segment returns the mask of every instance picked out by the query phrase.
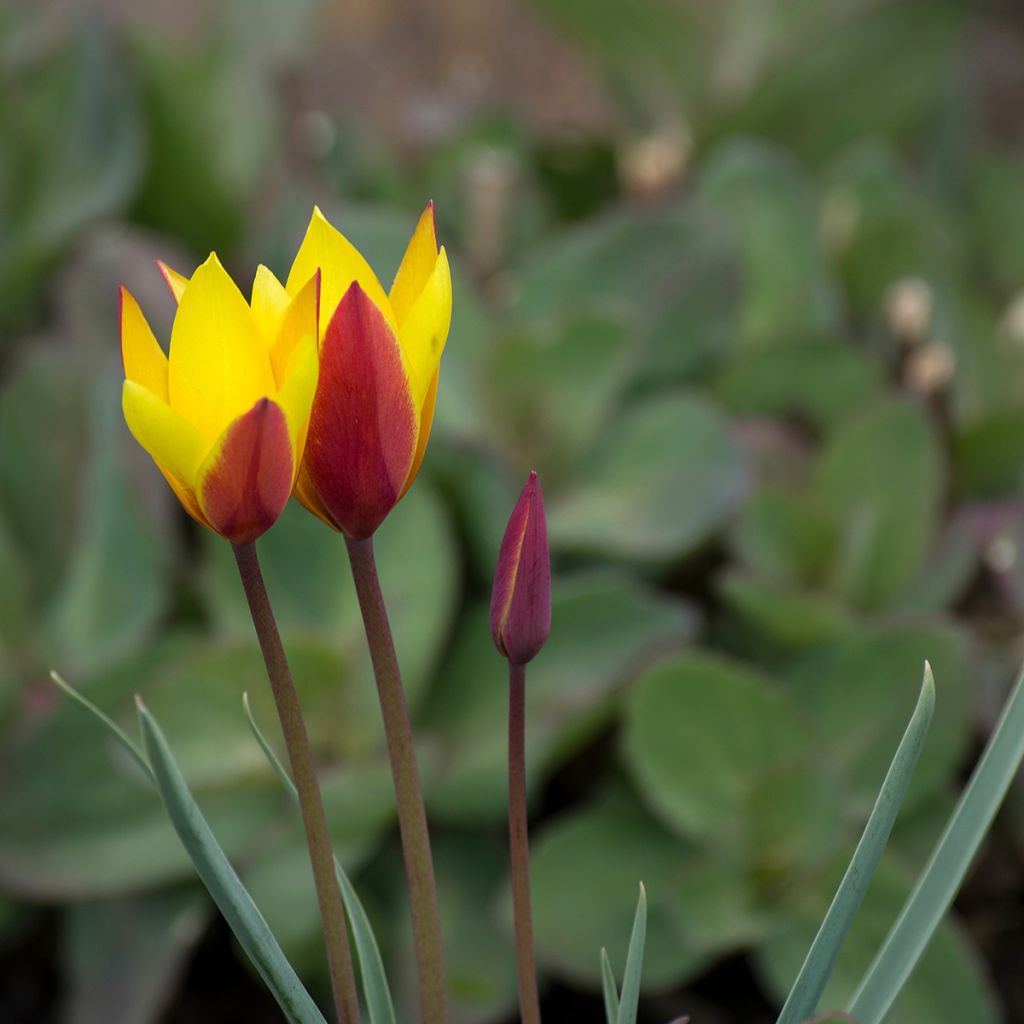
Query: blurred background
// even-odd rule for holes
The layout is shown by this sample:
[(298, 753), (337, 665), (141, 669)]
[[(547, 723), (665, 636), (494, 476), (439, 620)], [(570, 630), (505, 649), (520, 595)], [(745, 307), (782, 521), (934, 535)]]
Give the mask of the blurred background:
[[(658, 1024), (686, 1012), (702, 1024), (771, 1024), (866, 816), (915, 697), (925, 656), (935, 666), (939, 708), (903, 814), (825, 1001), (839, 1006), (887, 929), (938, 833), (1024, 652), (1024, 121), (1024, 11), (1015, 3), (941, 0), (432, 0), (135, 0), (0, 4), (0, 1019), (6, 1024), (260, 1024), (280, 1019), (204, 897), (158, 803), (91, 720), (59, 698), (45, 675), (54, 666), (130, 729), (135, 691), (159, 717), (214, 828), (294, 962), (321, 996), (327, 990), (302, 833), (246, 728), (239, 697), (248, 689), (262, 725), (276, 728), (264, 676), (228, 546), (190, 523), (121, 421), (116, 285), (128, 284), (165, 340), (173, 307), (152, 260), (189, 272), (215, 247), (245, 291), (260, 260), (284, 274), (316, 201), (389, 282), (424, 202), (432, 196), (455, 271), (455, 307), (431, 449), (420, 481), (379, 532), (378, 549), (414, 714), (434, 835), (455, 1024), (500, 1024), (514, 1020), (515, 981), (504, 848), (504, 664), (491, 647), (485, 610), (499, 538), (526, 471), (538, 468), (546, 491), (555, 565), (554, 633), (531, 671), (529, 721), (537, 943), (549, 1020), (599, 1021), (599, 947), (621, 968), (640, 878), (651, 896), (643, 1022)], [(398, 845), (374, 692), (341, 542), (296, 505), (259, 545), (320, 758), (337, 847), (371, 910), (408, 1021), (412, 974)], [(1024, 790), (1016, 788), (971, 880), (896, 1008), (900, 1024), (1024, 1021)]]

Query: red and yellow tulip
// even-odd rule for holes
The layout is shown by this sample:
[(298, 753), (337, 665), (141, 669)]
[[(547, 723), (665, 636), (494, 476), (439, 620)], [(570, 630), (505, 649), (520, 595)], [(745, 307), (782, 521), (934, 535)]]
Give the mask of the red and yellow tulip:
[(213, 253), (188, 280), (162, 264), (161, 269), (178, 304), (167, 356), (157, 341), (134, 297), (122, 286), (120, 316), (124, 371), (123, 410), (129, 429), (154, 460), (184, 507), (197, 521), (237, 544), (252, 541), (274, 524), (291, 495), (299, 469), (318, 377), (319, 279), (314, 270), (288, 294), (267, 269), (261, 266), (254, 281), (251, 304), (247, 302)]
[(316, 208), (285, 285), (288, 295), (298, 297), (304, 284), (318, 270), (321, 275), (322, 332), (319, 350), (319, 380), (311, 414), (305, 454), (295, 493), (301, 502), (324, 522), (354, 539), (370, 537), (415, 479), (424, 455), (434, 413), (440, 361), (451, 320), (451, 281), (446, 253), (436, 242), (433, 205), (429, 204), (419, 221), (388, 294), (362, 255)]

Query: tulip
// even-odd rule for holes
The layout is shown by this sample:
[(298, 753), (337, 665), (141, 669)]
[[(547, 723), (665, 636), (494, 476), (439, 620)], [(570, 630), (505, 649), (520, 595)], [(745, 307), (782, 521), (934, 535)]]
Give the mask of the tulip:
[(432, 202), (422, 214), (388, 294), (358, 251), (315, 209), (285, 285), (288, 293), (296, 296), (303, 283), (319, 269), (323, 309), (319, 383), (313, 404), (305, 456), (295, 492), (302, 504), (333, 528), (353, 539), (369, 538), (414, 481), (424, 457), (433, 417), (440, 361), (450, 325), (452, 300), (450, 272), (444, 247), (438, 250)]
[(493, 639), (500, 653), (517, 665), (526, 664), (537, 654), (547, 640), (551, 624), (551, 593), (549, 552), (542, 492), (536, 472), (531, 472), (510, 518), (499, 551), (490, 609), (490, 624)]
[(312, 273), (291, 297), (263, 266), (257, 273), (250, 307), (213, 253), (188, 280), (161, 264), (165, 278), (178, 304), (171, 334), (169, 356), (164, 354), (134, 297), (122, 286), (120, 293), (121, 344), (125, 378), (122, 403), (127, 426), (150, 455), (185, 508), (194, 519), (236, 544), (253, 541), (276, 521), (292, 492), (299, 471), (318, 374), (317, 351), (319, 281)]

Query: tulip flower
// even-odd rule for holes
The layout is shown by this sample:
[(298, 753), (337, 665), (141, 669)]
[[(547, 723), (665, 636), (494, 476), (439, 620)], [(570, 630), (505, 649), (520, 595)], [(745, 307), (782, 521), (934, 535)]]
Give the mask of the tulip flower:
[(178, 305), (167, 355), (163, 352), (134, 297), (123, 286), (120, 291), (120, 325), (124, 369), (123, 410), (129, 429), (154, 460), (183, 506), (196, 520), (236, 544), (252, 541), (275, 523), (292, 492), (298, 473), (318, 374), (317, 352), (319, 281), (312, 272), (291, 297), (263, 266), (256, 275), (250, 307), (214, 254), (188, 279), (160, 265)]
[(440, 361), (450, 325), (452, 293), (446, 250), (437, 247), (433, 206), (429, 203), (416, 228), (389, 292), (385, 292), (366, 260), (316, 208), (284, 287), (293, 296), (318, 269), (321, 275), (322, 328), (319, 383), (313, 405), (305, 456), (295, 492), (300, 501), (328, 525), (354, 539), (369, 538), (416, 478), (427, 446), (434, 410)]
[(541, 488), (536, 472), (531, 472), (510, 518), (500, 547), (490, 607), (490, 624), (493, 639), (498, 649), (512, 664), (523, 665), (530, 661), (544, 645), (551, 627), (551, 599), (550, 566), (546, 522)]

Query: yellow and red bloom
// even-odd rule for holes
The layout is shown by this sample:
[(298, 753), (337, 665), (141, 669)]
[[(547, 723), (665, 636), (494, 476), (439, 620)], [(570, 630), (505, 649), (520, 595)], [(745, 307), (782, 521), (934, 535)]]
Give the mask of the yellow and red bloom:
[(120, 293), (121, 344), (124, 368), (123, 409), (129, 429), (154, 460), (184, 507), (197, 521), (237, 544), (254, 540), (276, 521), (292, 492), (299, 469), (318, 374), (319, 278), (312, 272), (291, 297), (264, 266), (257, 272), (250, 306), (214, 254), (187, 279), (161, 264), (161, 269), (178, 304), (167, 356), (162, 350), (134, 297), (122, 286)]
[(355, 539), (370, 537), (417, 476), (424, 455), (433, 417), (440, 361), (450, 325), (452, 297), (449, 266), (444, 248), (437, 245), (432, 202), (422, 214), (388, 294), (362, 256), (316, 208), (287, 280), (286, 291), (294, 297), (313, 273), (320, 271), (322, 309), (318, 385), (313, 405), (305, 454), (296, 489), (298, 499), (327, 524)]

